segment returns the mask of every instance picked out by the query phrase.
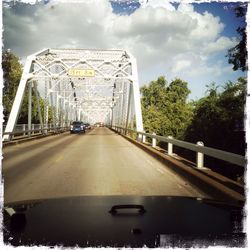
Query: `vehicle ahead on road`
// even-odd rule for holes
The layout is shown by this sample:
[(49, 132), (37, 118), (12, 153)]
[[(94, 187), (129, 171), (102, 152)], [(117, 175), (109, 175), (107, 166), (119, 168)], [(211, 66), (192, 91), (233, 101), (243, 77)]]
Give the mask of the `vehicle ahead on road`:
[(169, 196), (83, 196), (79, 197), (72, 197), (20, 202), (5, 205), (4, 212), (4, 242), (14, 246), (25, 245), (38, 245), (50, 246), (62, 245), (66, 247), (122, 247), (181, 247), (190, 248), (195, 244), (204, 248), (211, 245), (220, 245), (232, 247), (244, 247), (246, 235), (242, 231), (243, 204), (233, 204), (220, 202), (207, 199), (199, 199), (191, 197)]
[(86, 129), (91, 129), (91, 125), (88, 123), (84, 123)]
[(93, 125), (96, 127), (104, 127), (104, 123), (102, 122), (98, 122)]
[(84, 123), (81, 121), (74, 121), (70, 126), (70, 133), (85, 133), (86, 128)]

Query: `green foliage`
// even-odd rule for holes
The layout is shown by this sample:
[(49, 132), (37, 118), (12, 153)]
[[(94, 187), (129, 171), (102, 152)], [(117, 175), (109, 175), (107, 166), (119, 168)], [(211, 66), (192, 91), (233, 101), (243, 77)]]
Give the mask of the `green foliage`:
[[(246, 37), (247, 39), (246, 32), (246, 23), (244, 19), (244, 23), (242, 27), (237, 27), (237, 31), (239, 35), (239, 43), (234, 47), (228, 50), (228, 62), (233, 65), (233, 70), (237, 70), (239, 69), (243, 71), (247, 71), (247, 42)], [(245, 18), (246, 16), (247, 9), (247, 5), (242, 5), (236, 8), (235, 7), (235, 11), (236, 17), (243, 18), (241, 17)]]
[[(3, 102), (5, 122), (7, 122), (15, 97), (22, 73), (22, 66), (20, 62), (18, 57), (13, 53), (9, 51), (4, 51), (2, 55), (3, 82), (4, 83), (3, 92)], [(27, 123), (28, 119), (28, 87), (27, 87), (24, 94), (22, 106), (20, 112), (17, 123)], [(38, 111), (34, 89), (32, 89), (32, 123), (40, 123), (39, 118)], [(44, 101), (40, 96), (39, 99), (42, 115), (44, 108)], [(49, 111), (49, 122), (51, 119), (51, 108)]]
[[(28, 119), (28, 87), (27, 85), (25, 92), (22, 105), (20, 115), (19, 113), (18, 123), (23, 124), (27, 123)], [(37, 124), (39, 124), (40, 123), (38, 110), (36, 97), (35, 92), (33, 87), (32, 90), (32, 123)], [(40, 96), (38, 92), (39, 103), (42, 115), (43, 117), (44, 111), (44, 101)], [(52, 112), (50, 107), (49, 110), (49, 124), (52, 120)]]
[(187, 86), (187, 83), (179, 79), (174, 79), (168, 86), (166, 79), (162, 76), (155, 81), (152, 81), (148, 86), (144, 86), (141, 88), (142, 100), (142, 111), (145, 131), (150, 133), (154, 132), (159, 135), (167, 136), (172, 135), (173, 137), (181, 139), (187, 126), (188, 126), (191, 120), (192, 116), (192, 106), (189, 104), (187, 104), (187, 98), (190, 91)]
[(243, 129), (244, 117), (244, 109), (246, 89), (246, 79), (240, 77), (236, 83), (230, 81), (225, 85), (222, 93), (218, 92), (217, 88), (214, 84), (209, 86), (208, 95), (195, 103), (194, 114), (192, 122), (185, 132), (185, 140), (196, 143), (198, 141), (204, 141), (205, 145), (240, 154), (245, 154), (245, 146)]
[[(219, 88), (214, 82), (207, 86), (207, 95), (199, 100), (194, 102), (187, 103), (187, 97), (190, 92), (187, 86), (187, 82), (177, 79), (168, 84), (164, 77), (159, 77), (156, 81), (152, 81), (149, 85), (141, 87), (142, 100), (142, 111), (145, 131), (150, 133), (154, 132), (159, 135), (167, 136), (171, 135), (175, 138), (195, 143), (198, 141), (203, 141), (205, 145), (211, 147), (238, 154), (244, 155), (246, 147), (245, 143), (244, 120), (244, 110), (246, 91), (247, 80), (240, 77), (236, 83), (229, 81), (224, 85), (223, 90), (219, 92)], [(240, 169), (236, 166), (205, 156), (205, 165), (220, 173), (236, 180), (238, 176), (243, 176), (244, 169)], [(192, 161), (195, 161), (195, 154), (187, 150), (175, 147), (175, 152)], [(164, 143), (160, 143), (160, 147), (165, 147)]]
[(5, 121), (7, 121), (13, 102), (22, 73), (22, 67), (19, 61), (19, 58), (9, 51), (3, 51), (2, 58), (3, 79), (4, 86), (3, 89), (3, 102)]

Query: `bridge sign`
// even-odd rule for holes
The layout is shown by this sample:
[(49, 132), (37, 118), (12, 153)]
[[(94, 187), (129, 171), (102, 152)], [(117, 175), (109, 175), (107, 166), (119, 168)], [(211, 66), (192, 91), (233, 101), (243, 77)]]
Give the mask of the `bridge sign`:
[(75, 76), (79, 77), (77, 76), (86, 77), (94, 77), (95, 75), (95, 70), (91, 69), (76, 69), (73, 68), (68, 70), (68, 75), (71, 76)]

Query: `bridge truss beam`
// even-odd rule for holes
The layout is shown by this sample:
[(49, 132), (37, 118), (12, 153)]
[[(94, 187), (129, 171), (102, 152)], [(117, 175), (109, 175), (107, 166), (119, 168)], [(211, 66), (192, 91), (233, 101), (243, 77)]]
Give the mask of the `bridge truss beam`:
[[(28, 57), (27, 58), (24, 69), (7, 124), (5, 132), (13, 132), (15, 126), (17, 122), (26, 88), (30, 88), (30, 102), (33, 90), (36, 96), (41, 126), (47, 127), (49, 122), (53, 123), (54, 127), (66, 126), (74, 120), (83, 120), (90, 123), (103, 122), (109, 125), (124, 126), (133, 128), (134, 122), (138, 131), (143, 131), (143, 127), (140, 98), (137, 68), (136, 59), (129, 53), (122, 50), (97, 50), (75, 49), (45, 49)], [(31, 102), (29, 105), (29, 115), (28, 124), (31, 125)], [(40, 107), (41, 103), (41, 99), (44, 107)], [(4, 139), (8, 139), (7, 134)]]

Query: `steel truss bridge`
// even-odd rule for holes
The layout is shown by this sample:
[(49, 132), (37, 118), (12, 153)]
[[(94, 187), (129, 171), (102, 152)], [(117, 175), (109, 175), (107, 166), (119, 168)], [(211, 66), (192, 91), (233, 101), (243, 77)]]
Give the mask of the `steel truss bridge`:
[[(127, 51), (119, 50), (100, 50), (78, 49), (45, 49), (27, 57), (21, 79), (10, 115), (6, 126), (5, 133), (12, 133), (17, 122), (25, 91), (27, 88), (29, 93), (28, 116), (28, 129), (31, 130), (32, 118), (32, 93), (35, 93), (36, 97), (40, 123), (42, 129), (48, 127), (49, 120), (49, 110), (51, 110), (52, 116), (52, 123), (55, 128), (68, 126), (73, 120), (82, 120), (89, 123), (104, 122), (105, 124), (132, 128), (135, 122), (136, 131), (143, 131), (143, 126), (140, 99), (136, 59)], [(42, 108), (38, 98), (43, 98), (44, 103)], [(10, 136), (5, 134), (3, 139), (8, 140)]]
[[(204, 167), (204, 156), (208, 156), (237, 165), (240, 171), (244, 170), (247, 162), (245, 156), (238, 155), (207, 147), (201, 141), (195, 144), (153, 134), (145, 133), (143, 127), (138, 79), (136, 60), (128, 51), (118, 50), (55, 49), (45, 49), (28, 57), (26, 62), (10, 115), (4, 133), (4, 146), (15, 142), (11, 136), (23, 134), (31, 140), (19, 147), (4, 148), (3, 173), (5, 177), (5, 195), (7, 201), (44, 197), (48, 194), (55, 195), (96, 195), (109, 194), (174, 195), (194, 196), (207, 197), (206, 191), (210, 197), (225, 197), (236, 200), (244, 200), (244, 186)], [(81, 120), (92, 124), (103, 121), (107, 128), (95, 128), (87, 132), (83, 137), (73, 136), (68, 133), (58, 134), (53, 132), (61, 129), (68, 132), (70, 123), (76, 120)], [(28, 124), (23, 124), (18, 131), (16, 125), (24, 96), (27, 89), (29, 94), (28, 115)], [(196, 154), (196, 163), (192, 164), (174, 153), (174, 147), (180, 147), (191, 151)], [(35, 94), (36, 104), (39, 115), (40, 124), (32, 125), (32, 93)], [(157, 144), (161, 141), (167, 143), (167, 151), (162, 153), (162, 149), (157, 151)], [(31, 136), (38, 132), (42, 137), (40, 141), (33, 141)], [(52, 133), (56, 136), (43, 136)], [(178, 174), (173, 174), (170, 169)], [(192, 184), (188, 186), (186, 181)], [(43, 101), (41, 106), (41, 97)]]

